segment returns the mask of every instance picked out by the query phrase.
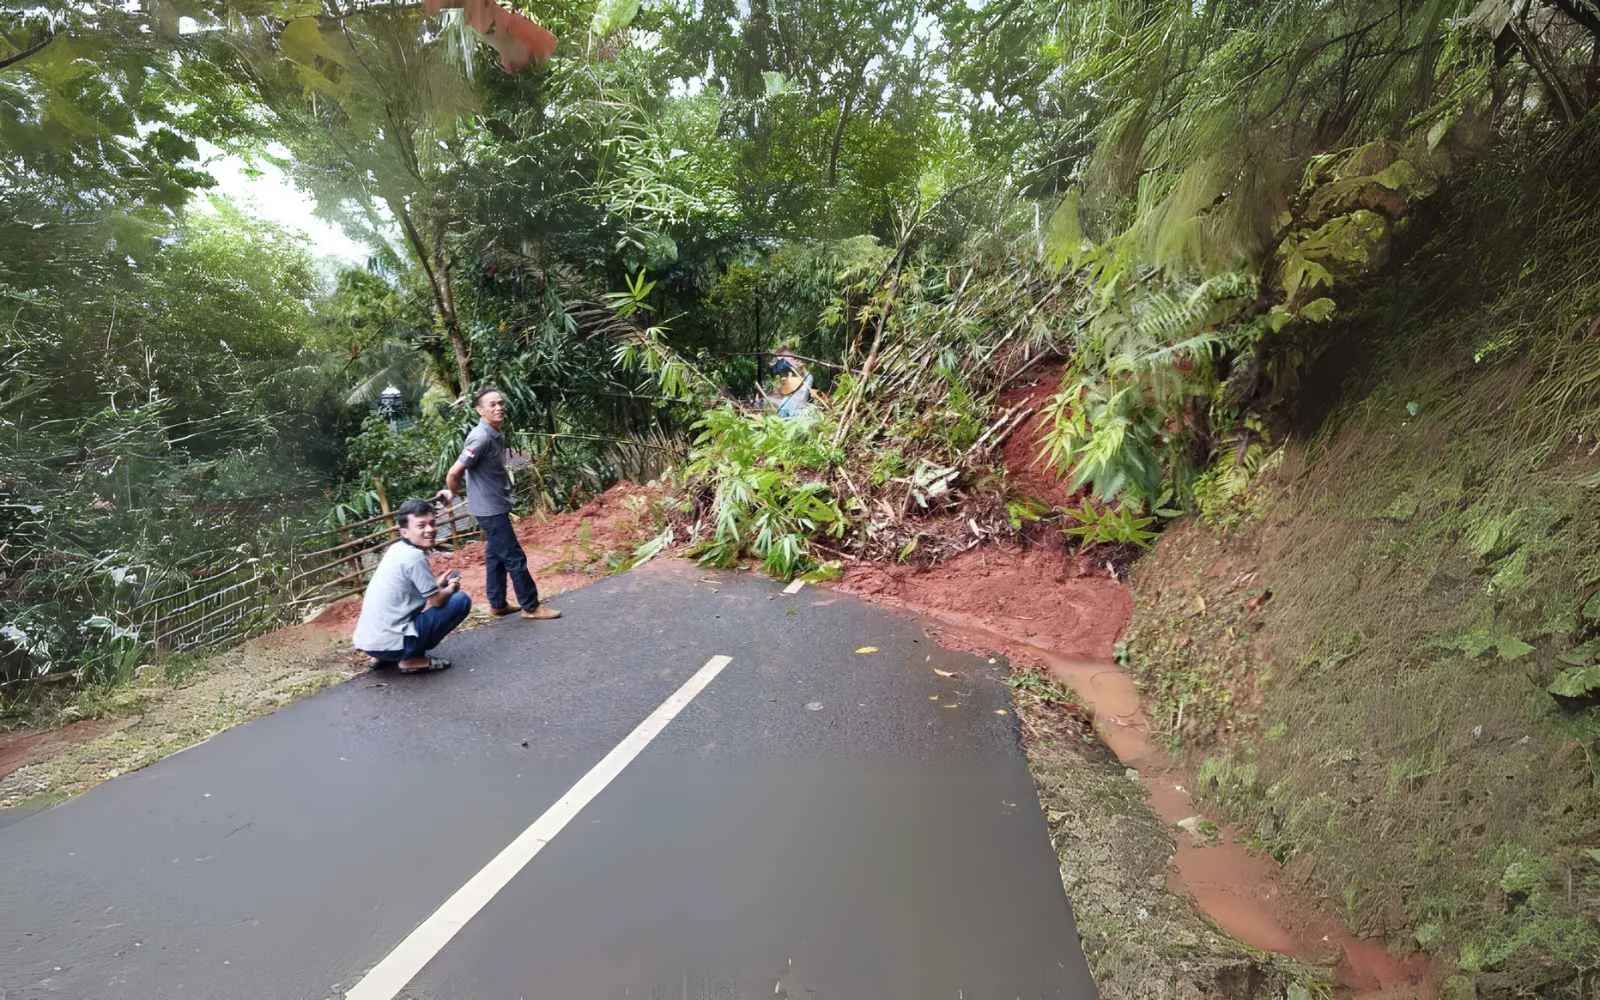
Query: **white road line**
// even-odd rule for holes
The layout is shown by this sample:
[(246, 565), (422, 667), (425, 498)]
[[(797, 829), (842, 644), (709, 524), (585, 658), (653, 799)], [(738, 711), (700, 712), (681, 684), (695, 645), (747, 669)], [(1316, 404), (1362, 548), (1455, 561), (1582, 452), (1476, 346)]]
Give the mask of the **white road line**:
[(714, 656), (536, 820), (441, 905), (346, 994), (346, 1000), (392, 1000), (436, 954), (574, 818), (732, 661), (729, 656)]
[(799, 593), (806, 583), (803, 579), (797, 579), (792, 582), (784, 589), (783, 593), (791, 595)]

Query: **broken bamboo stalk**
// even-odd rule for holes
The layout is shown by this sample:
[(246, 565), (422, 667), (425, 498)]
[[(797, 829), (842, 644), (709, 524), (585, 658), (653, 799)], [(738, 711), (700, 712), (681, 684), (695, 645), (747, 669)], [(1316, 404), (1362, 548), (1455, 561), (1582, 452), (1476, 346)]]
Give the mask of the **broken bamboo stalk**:
[(394, 522), (389, 502), (383, 482), (380, 477), (374, 476), (373, 482), (383, 517), (389, 522), (386, 528), (386, 537), (399, 538), (399, 532), (398, 527)]

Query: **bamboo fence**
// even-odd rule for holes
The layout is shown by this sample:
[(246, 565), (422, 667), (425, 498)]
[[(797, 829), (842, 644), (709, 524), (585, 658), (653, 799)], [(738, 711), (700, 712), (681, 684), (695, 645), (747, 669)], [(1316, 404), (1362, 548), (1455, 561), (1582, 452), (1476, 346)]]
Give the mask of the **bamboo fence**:
[[(381, 482), (378, 490), (381, 512), (366, 518), (313, 531), (296, 538), (281, 557), (244, 556), (235, 550), (217, 554), (205, 570), (146, 572), (145, 581), (129, 601), (124, 617), (143, 643), (157, 654), (186, 652), (230, 644), (289, 621), (303, 619), (316, 608), (361, 592), (384, 549), (399, 537)], [(449, 549), (464, 544), (480, 533), (475, 520), (466, 514), (461, 500), (438, 515), (440, 545)], [(218, 567), (223, 557), (233, 560)]]

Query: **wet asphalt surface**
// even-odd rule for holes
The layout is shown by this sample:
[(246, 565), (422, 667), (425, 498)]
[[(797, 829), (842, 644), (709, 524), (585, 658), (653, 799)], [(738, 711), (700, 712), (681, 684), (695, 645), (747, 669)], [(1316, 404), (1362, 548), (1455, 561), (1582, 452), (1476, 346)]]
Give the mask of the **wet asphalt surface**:
[(555, 600), (567, 616), (552, 624), (502, 620), (449, 638), (440, 650), (456, 667), (427, 677), (369, 673), (0, 830), (0, 999), (339, 998), (441, 903), (536, 818), (714, 654), (733, 662), (410, 982), (402, 997), (483, 1000), (834, 998), (838, 1000), (1087, 1000), (1094, 996), (997, 664), (940, 649), (915, 622), (813, 587), (789, 597), (775, 582), (667, 564), (610, 579)]

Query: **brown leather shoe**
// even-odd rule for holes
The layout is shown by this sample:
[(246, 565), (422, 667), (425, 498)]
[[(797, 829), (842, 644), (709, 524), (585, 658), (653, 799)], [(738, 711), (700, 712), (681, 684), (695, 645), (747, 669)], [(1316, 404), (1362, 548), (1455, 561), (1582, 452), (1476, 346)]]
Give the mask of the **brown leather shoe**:
[(496, 608), (490, 607), (488, 610), (490, 615), (497, 618), (509, 616), (518, 613), (519, 609), (514, 606), (508, 606), (501, 608)]
[(561, 610), (542, 604), (531, 611), (525, 610), (521, 612), (521, 618), (532, 620), (553, 620), (561, 617)]

